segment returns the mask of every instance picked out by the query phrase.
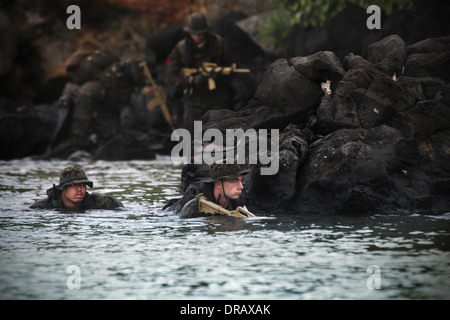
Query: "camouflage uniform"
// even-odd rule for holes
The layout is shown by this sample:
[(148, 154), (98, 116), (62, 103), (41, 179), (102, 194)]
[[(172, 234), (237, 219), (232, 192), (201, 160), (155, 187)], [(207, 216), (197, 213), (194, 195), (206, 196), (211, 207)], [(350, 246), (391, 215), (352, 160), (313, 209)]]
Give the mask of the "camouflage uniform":
[[(220, 163), (215, 163), (210, 166), (211, 177), (203, 180), (202, 192), (184, 205), (180, 213), (180, 218), (190, 218), (197, 217), (206, 216), (210, 215), (199, 211), (199, 202), (198, 197), (202, 195), (206, 197), (207, 200), (219, 205), (219, 199), (215, 199), (213, 189), (215, 181), (223, 179), (235, 179), (241, 176), (248, 174), (251, 170), (242, 168), (236, 163), (232, 164)], [(244, 206), (239, 200), (229, 199), (226, 209), (230, 211), (235, 210), (239, 206)]]
[[(86, 191), (85, 199), (80, 203), (79, 211), (84, 211), (90, 209), (104, 209), (108, 210), (123, 206), (121, 202), (113, 197), (96, 193), (91, 194)], [(63, 206), (59, 207), (53, 205), (53, 189), (51, 188), (47, 190), (48, 198), (39, 200), (34, 203), (30, 208), (33, 209), (65, 209)]]
[[(66, 209), (61, 199), (61, 193), (64, 187), (76, 184), (85, 184), (92, 188), (93, 186), (93, 181), (88, 180), (82, 168), (78, 166), (64, 168), (60, 173), (60, 184), (47, 190), (48, 198), (36, 201), (30, 208), (35, 209)], [(76, 211), (82, 211), (90, 209), (113, 209), (119, 207), (123, 207), (122, 202), (111, 196), (103, 195), (96, 193), (90, 194), (86, 191), (85, 197)], [(69, 210), (73, 212), (73, 209)]]
[[(120, 116), (122, 106), (129, 101), (134, 87), (142, 87), (147, 83), (142, 69), (139, 65), (140, 61), (131, 59), (121, 60), (109, 50), (97, 50), (90, 52), (86, 50), (74, 54), (67, 62), (66, 67), (75, 83), (80, 85), (72, 99), (73, 106), (68, 121), (68, 137), (63, 145), (55, 148), (55, 153), (61, 155), (67, 155), (78, 149), (89, 149), (93, 143), (99, 144), (106, 141), (120, 133)], [(88, 140), (93, 133), (97, 136), (98, 142)]]
[[(193, 133), (193, 121), (200, 120), (201, 116), (209, 110), (229, 108), (232, 104), (234, 95), (232, 87), (229, 81), (232, 76), (222, 77), (215, 78), (216, 86), (216, 90), (209, 90), (207, 78), (200, 75), (195, 76), (191, 86), (187, 83), (188, 77), (183, 77), (180, 71), (184, 68), (197, 68), (202, 66), (204, 62), (208, 62), (215, 63), (219, 66), (230, 66), (233, 61), (233, 57), (225, 40), (220, 36), (210, 32), (205, 32), (206, 43), (202, 48), (198, 48), (189, 34), (184, 39), (180, 41), (172, 51), (169, 57), (169, 63), (166, 76), (166, 81), (172, 88), (175, 97), (183, 95), (182, 99), (184, 107), (184, 127)], [(206, 24), (206, 20), (200, 23)]]

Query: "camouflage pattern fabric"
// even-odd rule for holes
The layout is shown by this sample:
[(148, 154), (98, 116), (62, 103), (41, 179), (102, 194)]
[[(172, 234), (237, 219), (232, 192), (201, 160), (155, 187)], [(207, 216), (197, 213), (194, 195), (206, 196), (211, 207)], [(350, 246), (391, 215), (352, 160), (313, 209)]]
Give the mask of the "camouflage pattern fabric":
[(205, 216), (207, 215), (198, 211), (199, 202), (197, 198), (198, 197), (195, 197), (184, 205), (179, 215), (180, 218), (191, 218)]
[[(65, 187), (75, 184), (83, 184), (93, 188), (93, 182), (88, 179), (82, 167), (77, 165), (64, 168), (60, 171), (59, 180), (59, 184), (47, 190), (48, 198), (40, 200), (34, 203), (30, 208), (35, 209), (51, 209), (56, 208), (65, 209), (61, 201), (52, 201), (56, 199), (60, 199), (60, 196), (56, 196), (55, 193), (60, 194)], [(123, 206), (121, 202), (113, 197), (96, 193), (91, 194), (86, 191), (85, 197), (80, 204), (78, 210), (83, 211), (89, 209), (112, 209)], [(54, 203), (61, 203), (61, 207), (60, 207)]]
[(241, 176), (248, 174), (250, 171), (250, 169), (245, 169), (240, 166), (235, 160), (233, 163), (213, 163), (210, 167), (210, 173), (211, 177), (204, 180), (206, 182), (212, 182), (221, 179), (235, 179)]
[[(103, 195), (96, 193), (91, 194), (86, 191), (86, 195), (84, 199), (81, 203), (77, 211), (82, 211), (90, 209), (102, 209), (109, 210), (114, 209), (120, 207), (124, 207), (120, 200), (118, 200), (111, 196)], [(52, 196), (49, 196), (48, 198), (36, 201), (30, 208), (33, 209), (58, 209), (52, 205)], [(64, 207), (59, 209), (65, 209)], [(73, 209), (69, 211), (74, 211)]]
[[(213, 186), (213, 182), (220, 179), (235, 179), (241, 176), (246, 175), (252, 170), (248, 169), (245, 169), (238, 164), (236, 160), (229, 160), (228, 162), (225, 160), (218, 163), (214, 163), (209, 167), (210, 171), (210, 177), (203, 180), (202, 194), (209, 201), (218, 204), (215, 198), (214, 200)], [(185, 204), (181, 211), (179, 216), (182, 218), (190, 218), (211, 215), (209, 214), (203, 213), (198, 210), (199, 205), (198, 196), (197, 196)], [(236, 209), (240, 205), (239, 200), (230, 199), (230, 201), (225, 209), (231, 211)]]
[(79, 89), (78, 94), (74, 100), (74, 108), (72, 124), (70, 132), (74, 143), (83, 143), (92, 133), (96, 133), (100, 139), (106, 140), (120, 133), (120, 114), (122, 106), (126, 104), (129, 100), (134, 87), (141, 87), (145, 85), (145, 79), (141, 68), (138, 67), (139, 61), (135, 60), (123, 60), (125, 61), (116, 62), (98, 75), (96, 80), (90, 81), (83, 84)]
[[(53, 154), (61, 156), (66, 156), (78, 149), (88, 150), (118, 135), (121, 131), (120, 118), (121, 108), (129, 101), (134, 88), (146, 86), (146, 80), (142, 70), (139, 66), (140, 61), (132, 59), (120, 60), (108, 50), (103, 50), (87, 56), (80, 60), (77, 66), (72, 66), (71, 76), (80, 86), (73, 98), (73, 109), (69, 121), (67, 121), (68, 131), (67, 137), (58, 145), (54, 147)], [(98, 141), (93, 141), (89, 139), (94, 133)], [(155, 71), (153, 65), (151, 71)]]
[(90, 186), (92, 189), (93, 185), (93, 182), (87, 179), (87, 177), (83, 169), (79, 166), (75, 165), (75, 166), (66, 167), (60, 171), (59, 184), (57, 187), (60, 191), (61, 190), (66, 186), (74, 184), (84, 184)]
[(68, 72), (70, 72), (72, 78), (74, 82), (80, 85), (89, 81), (95, 80), (102, 71), (109, 66), (114, 63), (119, 61), (119, 58), (113, 53), (109, 50), (96, 50), (91, 53), (88, 51), (86, 51), (87, 54), (80, 54), (81, 51), (77, 51), (70, 57), (66, 63), (66, 68)]
[[(182, 218), (191, 218), (200, 217), (211, 216), (212, 214), (201, 212), (199, 210), (199, 203), (198, 196), (197, 196), (185, 204), (180, 212), (179, 217)], [(236, 209), (239, 205), (237, 201), (231, 199), (229, 203), (225, 209), (232, 211)], [(215, 203), (214, 199), (207, 198), (207, 200)], [(202, 193), (198, 195), (200, 196), (204, 196), (206, 195)]]
[[(203, 212), (199, 212), (198, 208), (199, 206), (198, 195), (191, 200), (185, 204), (179, 214), (179, 218), (188, 218), (201, 217), (210, 216), (212, 215)], [(206, 200), (216, 203), (218, 202), (214, 199), (213, 188), (213, 183), (204, 183), (203, 188), (202, 186), (202, 191), (199, 195), (205, 196)], [(242, 204), (237, 200), (230, 199), (230, 201), (227, 206), (226, 209), (230, 211), (235, 210), (238, 206)]]

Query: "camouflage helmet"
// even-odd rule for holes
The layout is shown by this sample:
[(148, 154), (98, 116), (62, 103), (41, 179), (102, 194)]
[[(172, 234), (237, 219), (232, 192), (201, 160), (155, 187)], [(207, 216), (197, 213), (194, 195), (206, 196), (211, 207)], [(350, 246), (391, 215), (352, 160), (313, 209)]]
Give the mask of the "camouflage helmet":
[(208, 27), (207, 19), (205, 15), (199, 12), (194, 12), (189, 16), (188, 23), (184, 30), (189, 33), (195, 33), (193, 34), (205, 32), (209, 30), (209, 25)]
[(242, 168), (236, 161), (220, 161), (222, 162), (217, 162), (210, 165), (210, 173), (211, 177), (204, 180), (204, 182), (213, 182), (217, 180), (224, 179), (235, 179), (241, 176), (248, 174), (251, 170)]
[(81, 167), (76, 165), (76, 166), (71, 167), (67, 167), (61, 170), (60, 175), (60, 182), (57, 188), (61, 190), (64, 189), (65, 186), (75, 184), (83, 184), (87, 185), (92, 188), (93, 186), (93, 182), (87, 179), (86, 175), (84, 171)]

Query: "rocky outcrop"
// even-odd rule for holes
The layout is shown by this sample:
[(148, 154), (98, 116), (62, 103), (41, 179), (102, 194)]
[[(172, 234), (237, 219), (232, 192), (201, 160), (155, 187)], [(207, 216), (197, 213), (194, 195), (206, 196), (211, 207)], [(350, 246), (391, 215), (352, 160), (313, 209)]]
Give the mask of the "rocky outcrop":
[[(403, 44), (400, 36), (390, 36), (370, 46), (369, 61), (357, 55), (350, 54), (339, 60), (333, 52), (318, 52), (313, 55), (276, 60), (266, 72), (253, 100), (240, 112), (209, 111), (204, 117), (204, 129), (219, 128), (223, 131), (227, 128), (276, 128), (280, 129), (279, 144), (279, 170), (275, 175), (263, 176), (258, 169), (262, 165), (250, 165), (253, 173), (245, 178), (246, 188), (243, 196), (249, 209), (261, 214), (284, 212), (327, 215), (340, 214), (442, 214), (450, 211), (450, 102), (448, 98), (449, 80), (442, 70), (447, 69), (447, 38), (430, 39), (392, 51), (392, 44)], [(183, 172), (182, 181), (185, 197), (167, 206), (177, 210), (199, 190), (200, 179), (208, 175), (207, 165), (188, 165)], [(330, 80), (331, 93), (322, 91), (323, 83)], [(436, 59), (417, 59), (416, 54), (428, 54)]]
[[(441, 214), (450, 211), (450, 110), (448, 8), (422, 1), (415, 12), (399, 12), (388, 18), (384, 17), (381, 31), (370, 32), (365, 26), (367, 15), (363, 9), (350, 6), (321, 28), (295, 29), (289, 50), (283, 59), (266, 55), (235, 23), (243, 15), (235, 14), (216, 25), (219, 32), (231, 41), (238, 56), (239, 67), (250, 67), (254, 78), (240, 85), (240, 89), (255, 88), (254, 94), (239, 108), (211, 111), (203, 116), (203, 131), (214, 128), (224, 132), (228, 129), (279, 129), (278, 172), (273, 175), (261, 175), (262, 164), (251, 164), (252, 173), (246, 177), (246, 187), (243, 197), (250, 210), (258, 214), (289, 212), (296, 214), (373, 214), (406, 213)], [(12, 9), (9, 16), (0, 11), (0, 28), (6, 31), (2, 41), (0, 77), (6, 85), (2, 89), (0, 104), (0, 127), (2, 131), (0, 149), (2, 160), (37, 155), (45, 152), (57, 124), (58, 106), (53, 102), (60, 94), (67, 79), (63, 79), (59, 68), (50, 66), (56, 75), (52, 80), (43, 76), (50, 65), (43, 62), (62, 64), (63, 58), (75, 49), (72, 37), (60, 33), (64, 28), (51, 28), (53, 19), (56, 26), (64, 26), (64, 17), (55, 14), (44, 2), (35, 1), (41, 5), (38, 15), (33, 13), (33, 4), (27, 5), (25, 13), (15, 2), (7, 2), (2, 8)], [(138, 93), (122, 111), (122, 134), (98, 148), (89, 156), (101, 159), (118, 160), (154, 157), (154, 153), (170, 153), (170, 131), (158, 109), (148, 113), (145, 102)], [(181, 180), (184, 198), (171, 201), (167, 207), (177, 211), (200, 190), (200, 180), (208, 175), (207, 165), (187, 165), (183, 170)], [(153, 36), (147, 42), (160, 71), (164, 72), (164, 61), (170, 49), (180, 36), (180, 25)], [(142, 35), (135, 39), (134, 32), (117, 27), (121, 23), (110, 25), (126, 38), (118, 53), (127, 52), (127, 45), (136, 42), (135, 51), (144, 52)], [(25, 22), (18, 29), (12, 27), (15, 20)], [(126, 24), (132, 20), (128, 12), (123, 17)], [(40, 33), (48, 36), (32, 41)], [(16, 103), (12, 97), (20, 98)]]
[[(173, 1), (159, 0), (147, 1), (125, 0), (99, 0), (66, 2), (62, 1), (28, 0), (0, 1), (0, 57), (2, 62), (0, 66), (0, 97), (29, 106), (55, 102), (60, 95), (66, 82), (70, 80), (65, 70), (65, 61), (74, 52), (85, 43), (91, 43), (99, 48), (111, 50), (120, 58), (139, 58), (148, 52), (147, 41), (159, 31), (168, 27), (179, 30), (187, 21), (187, 17), (193, 10), (207, 13), (211, 24), (221, 24), (221, 20), (230, 13), (237, 11), (250, 15), (266, 10), (271, 6), (268, 0), (234, 0), (225, 2), (213, 0), (181, 0)], [(68, 5), (78, 5), (81, 13), (81, 29), (70, 29), (65, 25), (70, 16), (67, 12)], [(178, 39), (170, 39), (165, 33), (164, 40), (157, 42), (157, 47), (150, 48), (164, 55), (159, 57), (164, 61)], [(236, 42), (236, 46), (241, 52), (249, 49), (240, 37)], [(223, 32), (234, 37), (234, 32), (228, 28), (231, 24), (224, 24)]]
[(57, 123), (57, 117), (55, 117), (57, 110), (56, 106), (41, 105), (31, 108), (24, 106), (0, 101), (0, 152), (2, 159), (12, 159), (41, 154), (44, 153), (51, 140), (52, 135)]
[[(23, 30), (15, 30), (0, 42), (6, 45), (0, 49), (0, 55), (6, 63), (0, 66), (0, 78), (6, 85), (0, 88), (0, 120), (4, 134), (0, 142), (0, 159), (12, 159), (45, 154), (58, 122), (58, 101), (66, 94), (67, 88), (71, 86), (70, 79), (61, 75), (44, 85), (41, 78), (48, 74), (43, 69), (42, 55), (49, 52), (40, 52), (45, 45), (35, 48), (36, 43), (43, 43), (41, 38), (35, 42), (27, 41), (35, 36), (33, 28), (26, 23)], [(121, 123), (121, 134), (102, 145), (96, 145), (94, 136), (90, 153), (76, 152), (73, 156), (113, 160), (142, 159), (154, 158), (156, 154), (169, 154), (173, 145), (170, 139), (170, 129), (159, 108), (149, 112), (146, 106), (149, 101), (136, 92), (128, 104), (122, 106)], [(250, 39), (248, 35), (235, 25), (235, 21), (246, 17), (241, 13), (234, 13), (216, 21), (213, 30), (229, 40), (239, 68), (250, 68), (253, 73), (234, 77), (233, 85), (235, 89), (234, 105), (230, 109), (241, 109), (253, 95), (256, 88), (256, 83), (261, 81), (264, 71), (271, 63), (270, 57)], [(146, 55), (157, 64), (158, 75), (156, 79), (159, 85), (164, 86), (166, 66), (165, 62), (171, 50), (185, 35), (182, 24), (163, 29), (159, 32), (147, 38), (145, 51), (141, 36), (128, 39), (128, 45), (136, 41), (135, 49), (126, 52), (126, 56), (134, 56), (138, 50), (141, 55)], [(67, 28), (61, 27), (47, 37), (43, 37), (49, 47), (61, 47), (60, 51), (54, 50), (54, 63), (59, 64), (58, 68), (59, 72), (65, 73), (63, 60), (76, 46), (67, 46), (71, 41), (67, 37)], [(182, 108), (171, 99), (170, 92), (166, 90), (169, 99), (168, 103), (174, 120), (182, 119)], [(17, 59), (24, 58), (17, 54), (22, 43), (30, 43), (29, 57), (24, 64)], [(20, 11), (17, 4), (12, 4), (6, 8), (18, 17), (24, 17), (27, 13)], [(36, 19), (43, 14), (33, 15), (40, 27), (50, 25), (50, 16), (43, 19)], [(0, 23), (0, 28), (14, 29), (12, 19), (6, 19)], [(24, 81), (25, 74), (36, 81), (28, 91), (28, 81)], [(127, 12), (120, 16), (124, 24), (134, 14)], [(42, 103), (34, 104), (36, 95), (43, 95), (47, 98)], [(114, 52), (119, 52), (121, 40), (110, 46)], [(108, 4), (104, 3), (107, 12), (113, 16), (114, 11)], [(59, 26), (62, 18), (58, 16), (54, 23)], [(52, 94), (37, 93), (41, 89)], [(89, 20), (86, 16), (83, 20), (88, 25)], [(48, 7), (43, 4), (41, 11)], [(129, 36), (137, 31), (129, 31)], [(123, 40), (118, 33), (114, 35)], [(0, 18), (4, 14), (0, 10)], [(30, 63), (34, 68), (28, 68)], [(33, 73), (39, 73), (39, 78)]]
[[(396, 10), (388, 16), (383, 9), (383, 5), (379, 4), (382, 11), (381, 20), (381, 29), (369, 30), (366, 25), (370, 14), (366, 13), (366, 8), (354, 5), (349, 5), (326, 22), (323, 26), (313, 27), (306, 27), (301, 24), (295, 26), (291, 32), (286, 53), (286, 57), (307, 56), (320, 51), (332, 51), (341, 59), (350, 53), (368, 58), (371, 44), (393, 35), (398, 35), (408, 46), (428, 38), (436, 38), (449, 35), (450, 25), (448, 17), (450, 13), (450, 8), (445, 1), (437, 0), (428, 1), (418, 0), (411, 10)], [(399, 42), (394, 51), (404, 50)], [(391, 40), (391, 45), (395, 43)]]
[[(449, 34), (450, 26), (448, 18), (450, 14), (450, 7), (443, 1), (438, 0), (428, 1), (419, 0), (411, 10), (398, 10), (387, 16), (380, 5), (382, 11), (381, 20), (381, 29), (369, 30), (366, 26), (367, 19), (370, 15), (366, 13), (366, 8), (350, 5), (330, 19), (322, 26), (314, 27), (306, 27), (300, 24), (295, 26), (291, 32), (286, 53), (286, 57), (307, 56), (319, 51), (332, 51), (341, 59), (350, 53), (366, 57), (369, 53), (371, 44), (393, 35), (398, 35), (408, 46), (425, 39), (442, 37)], [(401, 50), (404, 48), (399, 44), (395, 51)]]
[(405, 63), (405, 76), (421, 77), (425, 77), (432, 75), (443, 80), (450, 81), (450, 75), (448, 71), (450, 70), (450, 35), (448, 36), (436, 39), (427, 39), (417, 43), (408, 47), (408, 57)]

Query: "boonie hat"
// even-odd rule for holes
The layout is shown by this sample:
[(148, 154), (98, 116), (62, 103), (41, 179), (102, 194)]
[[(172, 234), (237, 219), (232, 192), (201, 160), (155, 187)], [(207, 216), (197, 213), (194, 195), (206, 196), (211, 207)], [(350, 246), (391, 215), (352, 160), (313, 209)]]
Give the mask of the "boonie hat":
[(87, 185), (92, 188), (93, 186), (93, 182), (87, 179), (86, 175), (83, 169), (79, 166), (70, 166), (72, 167), (67, 167), (61, 170), (60, 174), (60, 178), (59, 185), (56, 187), (61, 190), (65, 187), (65, 186), (75, 184), (83, 184)]
[(208, 31), (209, 27), (207, 23), (207, 19), (205, 15), (199, 12), (195, 12), (190, 15), (190, 16), (188, 20), (188, 23), (184, 30), (190, 33), (200, 33)]
[(213, 182), (220, 179), (235, 179), (241, 176), (248, 174), (251, 170), (242, 168), (236, 161), (232, 162), (228, 162), (224, 161), (225, 162), (211, 164), (210, 169), (210, 173), (211, 177), (204, 179), (204, 182)]

